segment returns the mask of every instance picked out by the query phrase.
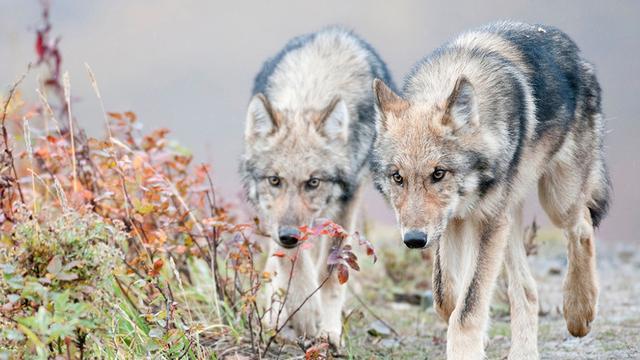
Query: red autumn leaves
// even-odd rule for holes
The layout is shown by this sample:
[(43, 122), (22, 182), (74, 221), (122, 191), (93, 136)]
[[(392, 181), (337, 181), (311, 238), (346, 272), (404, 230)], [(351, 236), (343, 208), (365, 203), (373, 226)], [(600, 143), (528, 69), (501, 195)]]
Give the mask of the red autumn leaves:
[[(358, 244), (364, 248), (367, 256), (372, 256), (375, 263), (377, 259), (372, 243), (358, 233), (350, 234), (339, 225), (330, 220), (324, 220), (311, 227), (304, 225), (299, 227), (301, 234), (299, 240), (300, 244), (295, 254), (291, 256), (291, 261), (296, 261), (296, 256), (298, 251), (303, 251), (313, 247), (313, 240), (330, 241), (334, 242), (327, 260), (327, 264), (330, 268), (335, 269), (339, 283), (343, 284), (347, 282), (349, 278), (349, 268), (356, 271), (360, 270), (357, 256), (353, 251), (352, 245), (344, 242), (351, 240), (357, 240)], [(287, 256), (286, 252), (278, 250), (274, 252), (272, 256), (283, 258)]]

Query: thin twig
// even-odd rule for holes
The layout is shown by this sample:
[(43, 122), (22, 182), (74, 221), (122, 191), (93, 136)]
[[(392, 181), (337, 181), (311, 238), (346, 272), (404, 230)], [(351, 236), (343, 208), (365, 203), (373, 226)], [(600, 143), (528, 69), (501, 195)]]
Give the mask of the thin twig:
[(116, 283), (125, 297), (129, 303), (136, 311), (139, 315), (143, 314), (135, 304), (131, 298), (130, 297), (128, 293), (125, 289), (123, 285), (120, 281), (117, 276), (114, 276)]
[(1, 126), (2, 130), (2, 134), (5, 146), (5, 152), (9, 158), (17, 187), (21, 202), (25, 204), (24, 198), (20, 184), (18, 174), (16, 169), (13, 155), (12, 150), (9, 143), (8, 136), (8, 132), (6, 126), (6, 118), (8, 111), (8, 107), (15, 94), (16, 91), (21, 82), (24, 80), (31, 68), (30, 62), (27, 69), (10, 88), (8, 97), (4, 104), (2, 118)]
[(73, 186), (74, 193), (77, 193), (78, 189), (77, 168), (76, 154), (75, 145), (75, 135), (73, 123), (73, 118), (71, 110), (71, 103), (70, 82), (69, 73), (65, 72), (63, 76), (64, 91), (69, 123), (69, 128), (71, 145), (72, 159), (72, 164)]
[(398, 332), (387, 322), (384, 320), (373, 311), (363, 300), (359, 295), (355, 293), (351, 287), (348, 288), (350, 292), (369, 314), (382, 323), (393, 332), (396, 336), (400, 336)]

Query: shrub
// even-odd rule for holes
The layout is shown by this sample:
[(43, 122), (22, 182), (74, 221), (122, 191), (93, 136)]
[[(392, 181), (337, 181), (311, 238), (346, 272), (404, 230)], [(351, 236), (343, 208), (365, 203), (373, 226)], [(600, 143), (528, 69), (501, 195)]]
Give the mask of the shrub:
[(8, 357), (9, 353), (36, 354), (40, 358), (45, 358), (50, 354), (65, 354), (78, 353), (81, 358), (87, 349), (87, 336), (98, 337), (106, 332), (114, 297), (111, 291), (112, 275), (121, 256), (115, 244), (124, 241), (125, 235), (121, 230), (107, 223), (99, 216), (90, 212), (81, 213), (72, 211), (42, 223), (36, 220), (24, 208), (18, 212), (18, 222), (11, 237), (3, 236), (3, 245), (0, 249), (0, 270), (2, 274), (0, 281), (0, 301), (3, 315), (0, 320), (4, 356)]

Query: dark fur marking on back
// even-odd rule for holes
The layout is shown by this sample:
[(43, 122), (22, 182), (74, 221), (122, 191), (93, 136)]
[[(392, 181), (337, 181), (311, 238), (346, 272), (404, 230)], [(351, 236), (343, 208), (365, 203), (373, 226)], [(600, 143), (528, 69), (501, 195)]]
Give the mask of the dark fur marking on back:
[[(571, 39), (561, 31), (553, 27), (541, 25), (521, 25), (508, 28), (499, 28), (494, 30), (514, 45), (522, 55), (529, 69), (529, 82), (532, 88), (537, 122), (534, 138), (539, 138), (556, 129), (560, 129), (561, 137), (557, 139), (560, 143), (575, 119), (575, 111), (578, 100), (577, 95), (582, 81), (581, 77), (579, 49)], [(538, 31), (541, 27), (545, 31)]]

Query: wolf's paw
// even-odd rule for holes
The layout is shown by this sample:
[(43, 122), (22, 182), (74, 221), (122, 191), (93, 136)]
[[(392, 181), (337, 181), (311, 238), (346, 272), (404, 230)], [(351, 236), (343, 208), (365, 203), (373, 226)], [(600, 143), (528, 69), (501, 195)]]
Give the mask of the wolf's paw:
[(571, 335), (575, 337), (584, 337), (589, 333), (591, 329), (590, 325), (593, 318), (590, 320), (578, 318), (573, 318), (565, 315), (565, 319), (567, 324), (567, 328)]
[(568, 331), (575, 337), (584, 337), (590, 332), (591, 324), (595, 318), (596, 312), (597, 290), (589, 292), (565, 292), (563, 308), (563, 312), (566, 322)]
[(321, 338), (322, 338), (326, 339), (331, 346), (335, 349), (338, 349), (342, 347), (342, 340), (341, 331), (339, 330), (321, 330), (320, 334)]
[(507, 358), (509, 360), (535, 360), (539, 359), (539, 355), (536, 346), (530, 347), (520, 347), (512, 345)]
[(319, 334), (319, 322), (312, 315), (307, 317), (303, 317), (302, 319), (299, 317), (297, 322), (294, 327), (299, 335), (308, 338), (316, 338)]

